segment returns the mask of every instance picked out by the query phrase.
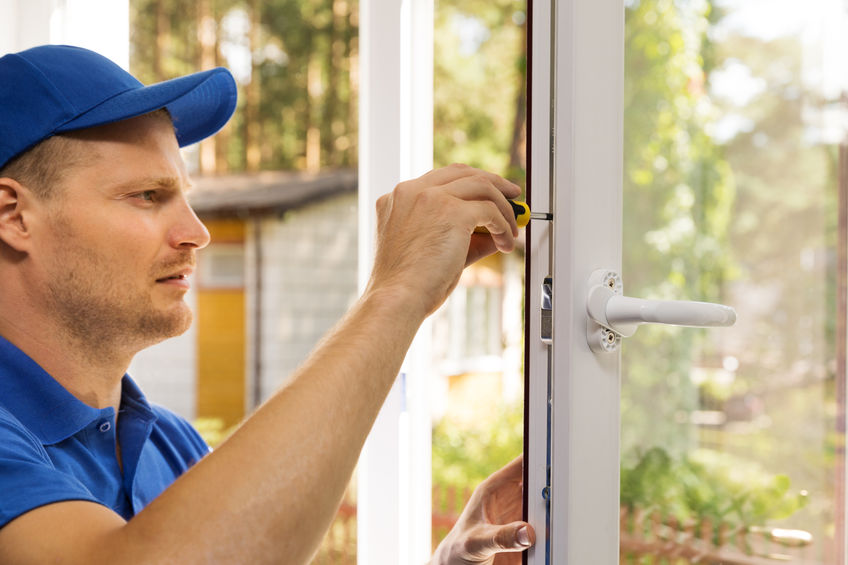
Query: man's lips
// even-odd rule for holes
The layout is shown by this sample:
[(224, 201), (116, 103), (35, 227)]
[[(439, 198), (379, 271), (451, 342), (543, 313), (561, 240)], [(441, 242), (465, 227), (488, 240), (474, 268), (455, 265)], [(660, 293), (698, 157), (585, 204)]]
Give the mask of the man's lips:
[(160, 278), (156, 279), (156, 283), (172, 284), (188, 288), (189, 284), (188, 280), (190, 275), (193, 273), (193, 269), (189, 268), (185, 268)]

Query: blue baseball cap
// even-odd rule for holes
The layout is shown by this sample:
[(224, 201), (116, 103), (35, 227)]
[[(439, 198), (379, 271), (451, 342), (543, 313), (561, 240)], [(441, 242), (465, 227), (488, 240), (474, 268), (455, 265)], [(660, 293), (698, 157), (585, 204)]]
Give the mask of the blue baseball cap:
[(116, 64), (93, 51), (73, 46), (45, 45), (0, 57), (0, 169), (13, 158), (54, 134), (112, 123), (166, 108), (172, 117), (178, 142), (181, 147), (194, 143), (214, 134), (226, 124), (235, 109), (237, 96), (236, 84), (230, 72), (223, 68), (217, 68), (146, 86)]

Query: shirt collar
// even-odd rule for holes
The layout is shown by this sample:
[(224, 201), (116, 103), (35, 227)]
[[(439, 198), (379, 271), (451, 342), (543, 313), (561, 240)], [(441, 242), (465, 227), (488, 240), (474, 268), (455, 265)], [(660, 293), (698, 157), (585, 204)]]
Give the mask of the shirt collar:
[(152, 422), (156, 420), (157, 418), (151, 406), (141, 390), (129, 375), (125, 374), (122, 379), (122, 394), (119, 409), (121, 413), (132, 412), (142, 420)]
[[(99, 409), (87, 405), (74, 396), (33, 360), (9, 341), (0, 336), (0, 405), (16, 418), (45, 445), (56, 444), (70, 437), (97, 420), (105, 418), (114, 419), (114, 411), (111, 407)], [(150, 413), (149, 405), (141, 392), (129, 376), (125, 375), (122, 382), (122, 405), (126, 404)]]

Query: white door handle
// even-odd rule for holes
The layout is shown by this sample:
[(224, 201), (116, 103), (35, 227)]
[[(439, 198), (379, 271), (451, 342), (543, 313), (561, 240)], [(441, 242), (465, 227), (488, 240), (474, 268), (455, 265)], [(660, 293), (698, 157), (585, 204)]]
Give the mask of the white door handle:
[(590, 346), (596, 351), (612, 351), (617, 349), (621, 337), (631, 337), (641, 323), (654, 323), (696, 327), (721, 327), (732, 326), (736, 320), (735, 309), (724, 305), (703, 302), (647, 300), (623, 296), (621, 278), (617, 273), (607, 270), (598, 270), (590, 277), (587, 301), (587, 313), (589, 317), (588, 338)]

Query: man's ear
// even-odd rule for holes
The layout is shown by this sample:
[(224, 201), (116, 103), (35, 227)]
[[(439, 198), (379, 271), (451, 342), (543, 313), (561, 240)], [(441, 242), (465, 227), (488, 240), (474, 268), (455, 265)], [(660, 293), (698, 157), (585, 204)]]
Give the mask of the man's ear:
[(27, 202), (32, 198), (32, 194), (23, 185), (11, 178), (3, 177), (0, 180), (0, 242), (4, 243), (16, 251), (24, 253), (29, 249), (31, 233), (27, 221)]

